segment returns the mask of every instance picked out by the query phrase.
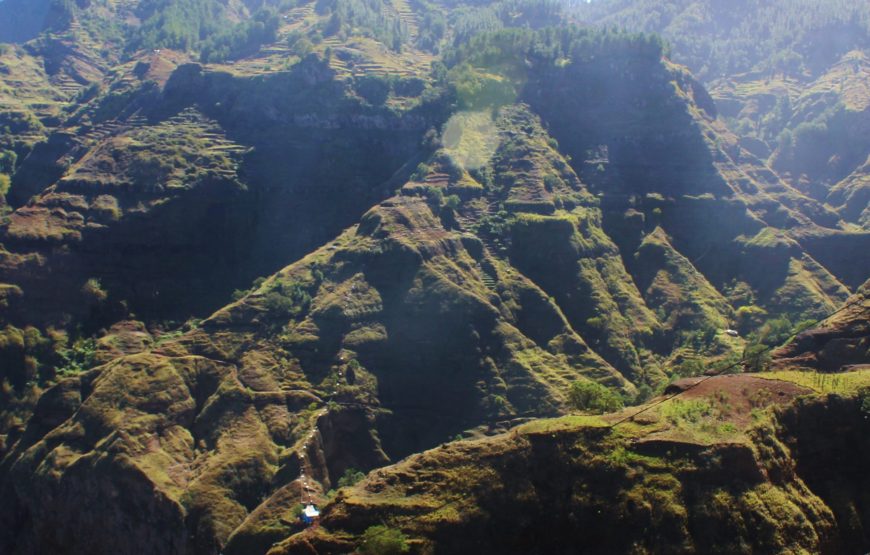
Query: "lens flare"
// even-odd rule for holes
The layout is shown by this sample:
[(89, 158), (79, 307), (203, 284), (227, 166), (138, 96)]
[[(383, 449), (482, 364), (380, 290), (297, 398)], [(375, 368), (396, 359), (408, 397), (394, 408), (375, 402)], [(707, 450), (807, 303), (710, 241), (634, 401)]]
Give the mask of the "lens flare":
[(499, 134), (490, 110), (482, 111), (467, 111), (454, 114), (445, 124), (442, 135), (442, 143), (446, 152), (455, 162), (466, 170), (477, 169), (487, 164), (494, 154), (499, 145)]

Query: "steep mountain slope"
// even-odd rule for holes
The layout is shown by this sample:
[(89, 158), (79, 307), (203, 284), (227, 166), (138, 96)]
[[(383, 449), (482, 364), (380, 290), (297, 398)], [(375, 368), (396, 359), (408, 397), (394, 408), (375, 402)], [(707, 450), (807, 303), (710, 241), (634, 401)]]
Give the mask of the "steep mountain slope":
[(578, 5), (579, 17), (599, 25), (616, 25), (636, 31), (660, 33), (671, 42), (673, 59), (686, 64), (707, 86), (726, 122), (741, 138), (741, 145), (761, 159), (769, 159), (772, 167), (803, 193), (838, 208), (843, 220), (857, 224), (864, 206), (845, 208), (839, 194), (828, 200), (829, 191), (849, 174), (857, 173), (851, 180), (861, 179), (870, 141), (867, 111), (870, 41), (870, 12), (864, 4), (841, 1), (760, 2), (746, 1), (737, 3), (680, 0), (611, 0)]
[[(363, 549), (391, 527), (406, 534), (412, 552), (538, 553), (576, 551), (595, 553), (778, 553), (804, 550), (817, 553), (861, 553), (869, 546), (866, 467), (870, 373), (866, 367), (833, 375), (803, 372), (714, 377), (704, 381), (686, 380), (673, 384), (667, 393), (681, 396), (604, 417), (577, 416), (534, 422), (497, 437), (451, 443), (410, 458), (397, 465), (375, 471), (357, 486), (341, 489), (324, 510), (321, 526), (304, 530), (273, 547), (268, 553), (329, 553)], [(866, 325), (870, 304), (865, 299), (831, 325), (842, 331)], [(849, 340), (833, 332), (828, 339)]]
[[(546, 2), (446, 8), (397, 2), (270, 4), (275, 13), (251, 3), (168, 2), (93, 3), (69, 4), (71, 21), (1, 55), (12, 61), (1, 96), (25, 114), (3, 148), (12, 179), (0, 236), (0, 370), (3, 381), (0, 432), (0, 550), (7, 552), (95, 552), (262, 553), (297, 531), (298, 500), (327, 492), (352, 468), (367, 471), (460, 436), (493, 435), (530, 418), (560, 416), (571, 409), (573, 387), (596, 383), (638, 403), (686, 369), (731, 363), (769, 337), (767, 317), (785, 326), (835, 311), (868, 277), (870, 232), (842, 222), (840, 213), (786, 183), (724, 127), (711, 96), (685, 69), (664, 59), (658, 38), (573, 28), (497, 29), (560, 22)], [(706, 502), (707, 459), (748, 460), (786, 474), (792, 452), (746, 454), (759, 446), (748, 415), (761, 381), (751, 377), (746, 393), (732, 387), (740, 417), (682, 427), (667, 414), (638, 433), (652, 442), (690, 435), (689, 452), (704, 444), (696, 469), (654, 462), (661, 476), (673, 475)], [(795, 520), (765, 523), (768, 539), (733, 544), (773, 550), (788, 540), (795, 549), (835, 549), (839, 541), (862, 546), (860, 532), (838, 536), (848, 504), (835, 507), (791, 475), (770, 486), (747, 465), (755, 497), (724, 501), (756, 519), (758, 498)], [(674, 503), (666, 513), (672, 545), (704, 547)], [(99, 56), (92, 75), (67, 91), (60, 86), (79, 61), (119, 41), (117, 51)], [(550, 451), (545, 473), (587, 464)], [(111, 21), (130, 35), (96, 31), (86, 21)], [(806, 391), (796, 386), (775, 385), (785, 402)], [(851, 181), (842, 187), (842, 207), (861, 192)], [(348, 550), (350, 537), (313, 537)], [(51, 65), (48, 45), (72, 45)], [(605, 437), (590, 450), (630, 447)], [(20, 88), (16, 63), (36, 80)], [(536, 436), (552, 424), (530, 422), (525, 430)], [(531, 441), (509, 455), (524, 464)], [(646, 525), (654, 512), (635, 499)], [(709, 439), (734, 439), (735, 447), (711, 445)], [(850, 404), (838, 418), (852, 426)]]
[[(336, 234), (384, 191), (378, 187), (411, 156), (427, 126), (427, 114), (366, 106), (324, 64), (313, 60), (299, 65), (294, 72), (263, 81), (216, 72), (204, 72), (196, 65), (181, 66), (162, 85), (147, 74), (126, 88), (119, 87), (103, 96), (20, 164), (8, 198), (18, 208), (5, 227), (3, 243), (15, 253), (39, 252), (45, 269), (33, 275), (31, 298), (29, 321), (53, 321), (52, 311), (75, 313), (75, 288), (95, 277), (142, 315), (183, 317), (200, 312), (214, 290), (224, 299), (237, 286), (294, 259)], [(195, 277), (203, 262), (195, 257), (206, 257), (224, 267), (214, 275)], [(199, 287), (201, 298), (190, 298), (182, 280), (210, 278)], [(54, 284), (56, 272), (65, 272), (74, 291), (57, 291)], [(10, 255), (6, 271), (10, 276), (24, 273)], [(127, 267), (120, 267), (110, 253), (127, 252)], [(321, 161), (338, 157), (350, 162), (338, 168)], [(157, 259), (179, 258), (154, 272)], [(320, 230), (309, 224), (311, 216), (321, 220)], [(295, 214), (288, 224), (287, 209)]]
[[(254, 506), (247, 501), (294, 477), (300, 468), (328, 485), (349, 466), (368, 468), (383, 462), (386, 454), (401, 456), (447, 438), (467, 428), (522, 415), (555, 414), (564, 404), (568, 384), (584, 375), (631, 389), (618, 373), (588, 349), (545, 294), (525, 278), (489, 254), (478, 238), (445, 228), (435, 207), (424, 198), (402, 195), (367, 213), (359, 226), (263, 283), (257, 290), (203, 322), (199, 330), (155, 348), (151, 354), (127, 355), (62, 388), (86, 389), (75, 415), (91, 414), (98, 422), (85, 422), (74, 416), (60, 428), (85, 432), (77, 441), (59, 428), (55, 440), (26, 429), (7, 459), (9, 475), (32, 474), (40, 482), (38, 467), (60, 449), (75, 449), (77, 465), (133, 465), (142, 476), (128, 478), (167, 497), (168, 507), (154, 507), (154, 518), (173, 521), (167, 536), (186, 537), (177, 511), (204, 515), (186, 523), (197, 537), (197, 550), (224, 543), (229, 533)], [(51, 519), (44, 509), (64, 511), (66, 495), (77, 490), (73, 467), (61, 462), (56, 471), (72, 480), (54, 494), (49, 476), (44, 494), (17, 493), (33, 526), (46, 526)], [(80, 521), (52, 532), (26, 526), (15, 544), (64, 545), (103, 550), (115, 545), (93, 537), (94, 544), (70, 543)], [(100, 456), (108, 429), (131, 439), (116, 445), (125, 454), (109, 461)], [(251, 460), (239, 458), (252, 449), (258, 460), (249, 471), (251, 483), (225, 482)], [(154, 405), (159, 390), (176, 391), (160, 406)], [(105, 530), (106, 541), (118, 541), (119, 532)], [(116, 506), (117, 518), (124, 519), (128, 510)], [(34, 422), (44, 418), (37, 406)], [(184, 481), (187, 498), (179, 497)], [(127, 392), (118, 398), (121, 383)], [(304, 410), (312, 402), (317, 411)], [(310, 442), (313, 429), (319, 440)]]

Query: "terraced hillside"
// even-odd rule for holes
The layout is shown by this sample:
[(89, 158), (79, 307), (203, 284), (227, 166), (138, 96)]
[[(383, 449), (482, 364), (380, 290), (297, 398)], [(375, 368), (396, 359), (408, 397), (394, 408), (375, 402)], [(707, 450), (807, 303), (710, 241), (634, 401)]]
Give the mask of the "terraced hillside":
[[(274, 546), (268, 553), (331, 553), (367, 549), (367, 545), (407, 545), (412, 553), (480, 551), (484, 553), (561, 551), (567, 546), (587, 552), (679, 553), (689, 551), (720, 553), (775, 553), (793, 551), (821, 553), (858, 553), (867, 543), (866, 484), (859, 469), (867, 463), (865, 444), (868, 370), (842, 375), (832, 394), (824, 384), (831, 376), (815, 374), (815, 387), (794, 384), (791, 375), (749, 375), (715, 378), (627, 424), (612, 426), (622, 415), (541, 420), (497, 437), (449, 443), (373, 473), (356, 486), (344, 488), (326, 505), (320, 527), (303, 530)], [(828, 431), (835, 426), (841, 432), (833, 438)], [(402, 538), (387, 544), (382, 537)]]
[(672, 44), (672, 58), (687, 65), (708, 88), (724, 121), (741, 137), (741, 146), (768, 163), (795, 188), (837, 210), (845, 221), (864, 227), (861, 214), (867, 203), (861, 184), (866, 178), (866, 162), (870, 133), (868, 125), (868, 56), (870, 52), (870, 13), (865, 5), (842, 1), (801, 0), (797, 2), (742, 2), (738, 10), (731, 4), (701, 0), (611, 0), (578, 6), (579, 18), (603, 25), (618, 25), (634, 31), (661, 33)]
[[(0, 236), (0, 552), (183, 553), (349, 552), (380, 519), (409, 536), (416, 552), (544, 550), (585, 533), (594, 551), (648, 552), (723, 549), (728, 552), (795, 550), (838, 552), (866, 546), (864, 499), (838, 496), (845, 483), (864, 484), (849, 467), (842, 482), (821, 480), (807, 455), (822, 448), (810, 422), (818, 410), (845, 430), (842, 440), (861, 436), (867, 352), (863, 297), (870, 272), (870, 232), (860, 226), (861, 177), (847, 179), (822, 200), (786, 180), (725, 125), (710, 94), (687, 70), (669, 61), (656, 37), (562, 26), (560, 10), (546, 3), (439, 6), (413, 2), (199, 3), (196, 37), (169, 26), (154, 3), (70, 3), (70, 20), (29, 42), (3, 49), (2, 113), (22, 124), (3, 137), (0, 173), (10, 175)], [(302, 499), (328, 504), (320, 529), (302, 531), (298, 517)], [(625, 411), (601, 417), (575, 414), (590, 390)], [(98, 58), (77, 92), (62, 86), (88, 52)], [(796, 330), (848, 304), (849, 309), (766, 357)], [(120, 36), (94, 25), (111, 21), (125, 38), (111, 54), (97, 55)], [(754, 374), (703, 379), (704, 372), (724, 367)], [(589, 476), (596, 489), (579, 489), (557, 476)], [(831, 386), (843, 399), (800, 399)], [(70, 44), (52, 67), (47, 45)], [(640, 410), (644, 414), (613, 429), (610, 425)], [(370, 473), (355, 489), (332, 491)]]

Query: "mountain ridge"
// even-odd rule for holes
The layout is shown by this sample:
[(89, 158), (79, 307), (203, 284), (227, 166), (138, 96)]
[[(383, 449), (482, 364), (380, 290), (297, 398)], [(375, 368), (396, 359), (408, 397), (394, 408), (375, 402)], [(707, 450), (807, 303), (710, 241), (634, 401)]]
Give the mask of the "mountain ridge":
[[(464, 6), (439, 36), (439, 6), (383, 6), (403, 24), (390, 29), (368, 8), (304, 5), (276, 10), (276, 38), (243, 53), (214, 61), (165, 47), (136, 52), (94, 81), (48, 103), (33, 102), (34, 89), (3, 89), (3, 114), (32, 112), (2, 148), (16, 153), (0, 241), (2, 396), (0, 487), (5, 499), (0, 547), (11, 552), (249, 552), (354, 549), (367, 524), (367, 502), (351, 508), (344, 489), (324, 514), (324, 529), (296, 536), (298, 501), (307, 494), (322, 503), (348, 472), (373, 470), (362, 487), (384, 492), (380, 478), (398, 471), (400, 485), (422, 465), (452, 459), (419, 483), (443, 478), (475, 448), (458, 438), (492, 436), (479, 443), (520, 461), (539, 446), (571, 474), (579, 461), (561, 455), (578, 445), (631, 474), (634, 444), (603, 434), (599, 417), (574, 415), (578, 386), (612, 391), (612, 402), (644, 405), (673, 380), (721, 367), (787, 372), (711, 379), (731, 393), (733, 403), (703, 388), (684, 411), (629, 425), (645, 443), (639, 460), (669, 485), (685, 478), (690, 489), (735, 467), (757, 497), (724, 499), (720, 505), (764, 521), (769, 535), (751, 546), (830, 549), (847, 508), (808, 490), (808, 474), (791, 472), (800, 450), (778, 415), (753, 423), (753, 409), (789, 408), (812, 389), (812, 372), (865, 363), (867, 347), (851, 323), (796, 340), (770, 362), (759, 354), (787, 339), (795, 325), (827, 316), (866, 285), (870, 234), (849, 218), (862, 197), (860, 175), (836, 189), (837, 208), (789, 183), (722, 122), (714, 98), (686, 68), (669, 61), (659, 38), (580, 28), (509, 28), (551, 20), (546, 4)], [(677, 489), (651, 484), (631, 502), (642, 520), (685, 548), (698, 538), (686, 532), (685, 507), (675, 496), (659, 522), (642, 519)], [(29, 63), (67, 41), (92, 52), (95, 46), (51, 33), (3, 52), (2, 59)], [(832, 406), (857, 435), (862, 373), (858, 371), (840, 401), (817, 398), (811, 412)], [(789, 511), (791, 523), (817, 516), (823, 525), (794, 524), (795, 542), (757, 506), (768, 503)], [(433, 526), (463, 524), (427, 499), (405, 510), (432, 510)], [(673, 443), (697, 459), (686, 469), (656, 450)], [(63, 56), (58, 74), (29, 66), (45, 83), (58, 82), (78, 63)], [(490, 491), (486, 464), (460, 483)], [(394, 521), (424, 549), (431, 532)], [(239, 5), (233, 22), (243, 26), (256, 11)], [(736, 550), (751, 545), (744, 535), (731, 534)], [(392, 496), (371, 502), (392, 512)], [(789, 385), (762, 387), (769, 376)], [(843, 540), (860, 545), (858, 528)], [(71, 12), (87, 20), (88, 6)]]

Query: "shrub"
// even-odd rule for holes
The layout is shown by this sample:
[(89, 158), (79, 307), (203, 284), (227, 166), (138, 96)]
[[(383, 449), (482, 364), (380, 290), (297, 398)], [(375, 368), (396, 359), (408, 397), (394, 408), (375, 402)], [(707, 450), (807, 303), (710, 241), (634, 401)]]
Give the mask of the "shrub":
[(308, 310), (311, 301), (311, 297), (304, 285), (297, 283), (277, 283), (263, 296), (263, 303), (271, 317), (278, 318), (288, 316), (294, 317)]
[(11, 183), (10, 176), (0, 173), (0, 197), (5, 197), (9, 190)]
[(421, 95), (425, 88), (425, 81), (416, 77), (411, 78), (405, 78), (396, 80), (394, 84), (394, 91), (398, 96), (409, 97), (417, 97)]
[(604, 319), (600, 317), (596, 316), (597, 317), (591, 317), (586, 320), (586, 325), (591, 328), (599, 330), (604, 328), (605, 324)]
[(549, 192), (551, 192), (562, 183), (559, 177), (552, 174), (548, 174), (543, 177), (543, 182), (545, 189)]
[(754, 305), (745, 305), (747, 306), (742, 306), (737, 310), (738, 330), (743, 334), (745, 334), (761, 325), (762, 322), (767, 313), (764, 309)]
[(100, 281), (95, 278), (89, 278), (81, 288), (81, 292), (89, 302), (100, 304), (107, 299), (108, 293), (103, 288)]
[(665, 405), (662, 410), (662, 414), (673, 424), (678, 424), (682, 421), (693, 423), (697, 423), (700, 419), (711, 415), (713, 411), (713, 406), (709, 401), (703, 400), (685, 400), (675, 399)]
[(793, 326), (790, 320), (786, 316), (769, 320), (758, 330), (758, 341), (769, 346), (776, 346), (782, 343), (792, 335)]
[(14, 151), (0, 150), (0, 173), (4, 173), (9, 174), (14, 173), (17, 161), (17, 155)]
[(95, 365), (96, 359), (96, 343), (94, 339), (90, 338), (78, 338), (70, 348), (60, 353), (62, 362), (56, 369), (57, 375), (63, 376), (77, 374), (88, 370)]
[(705, 367), (701, 360), (697, 359), (686, 359), (679, 364), (673, 371), (674, 375), (681, 377), (689, 377), (698, 376), (704, 373)]
[(451, 70), (449, 76), (449, 81), (454, 95), (461, 109), (479, 110), (488, 107), (497, 107), (512, 103), (516, 98), (516, 90), (510, 81), (478, 71), (469, 64), (464, 63)]
[(365, 478), (365, 474), (362, 472), (354, 468), (348, 468), (339, 480), (337, 484), (339, 488), (351, 486), (356, 484)]
[(392, 529), (382, 525), (376, 525), (368, 528), (363, 535), (363, 539), (360, 549), (360, 553), (371, 555), (396, 555), (409, 552), (409, 547), (407, 543), (407, 538), (400, 530)]
[(420, 163), (415, 170), (411, 177), (412, 180), (419, 181), (424, 181), (426, 177), (431, 171), (431, 167), (424, 163)]
[(369, 75), (357, 78), (354, 85), (355, 92), (373, 106), (379, 106), (384, 104), (388, 98), (391, 90), (391, 85), (388, 79), (379, 76)]
[(860, 409), (862, 413), (866, 416), (870, 416), (870, 387), (865, 387), (858, 391), (858, 398), (860, 402)]
[(570, 404), (577, 409), (597, 413), (613, 412), (623, 407), (623, 400), (617, 393), (600, 384), (589, 381), (576, 381), (571, 386), (568, 395)]
[(635, 404), (640, 404), (644, 403), (650, 399), (654, 394), (653, 389), (647, 384), (641, 384), (637, 389), (637, 394), (634, 400)]
[(763, 344), (756, 343), (747, 345), (743, 352), (744, 371), (751, 372), (762, 372), (768, 369), (771, 358), (768, 347)]
[(434, 186), (426, 186), (423, 191), (424, 194), (427, 200), (427, 203), (435, 209), (439, 209), (444, 203), (444, 197), (442, 189), (438, 187)]
[(455, 195), (448, 195), (444, 200), (443, 206), (452, 210), (456, 210), (461, 204), (461, 200), (459, 196)]

